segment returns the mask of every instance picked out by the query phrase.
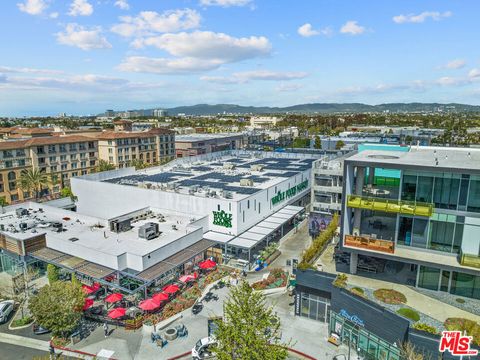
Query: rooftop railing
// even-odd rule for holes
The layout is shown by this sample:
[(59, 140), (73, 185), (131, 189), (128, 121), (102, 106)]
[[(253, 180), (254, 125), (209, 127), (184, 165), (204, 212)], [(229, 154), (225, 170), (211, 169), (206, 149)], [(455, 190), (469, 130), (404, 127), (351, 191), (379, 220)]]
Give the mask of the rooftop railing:
[(354, 247), (383, 252), (388, 253), (394, 253), (394, 242), (386, 240), (379, 239), (375, 239), (371, 237), (363, 235), (364, 236), (345, 235), (344, 244), (345, 246), (349, 246)]
[(348, 195), (347, 206), (351, 208), (357, 208), (370, 210), (404, 214), (430, 217), (433, 213), (433, 204), (399, 200), (374, 197), (368, 197), (356, 195)]

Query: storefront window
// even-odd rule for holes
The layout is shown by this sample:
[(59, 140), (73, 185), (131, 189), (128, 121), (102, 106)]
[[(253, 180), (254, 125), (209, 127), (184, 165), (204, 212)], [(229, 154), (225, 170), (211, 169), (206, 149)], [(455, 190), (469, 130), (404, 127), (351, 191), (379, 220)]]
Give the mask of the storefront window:
[(322, 297), (306, 293), (302, 293), (300, 301), (301, 301), (301, 315), (317, 321), (326, 322), (328, 318), (330, 307), (330, 300)]
[(480, 276), (476, 276), (468, 274), (463, 273), (453, 272), (451, 286), (451, 293), (456, 295), (480, 299)]
[(418, 287), (424, 288), (432, 290), (438, 290), (439, 281), (440, 273), (440, 269), (433, 268), (424, 266), (420, 266), (419, 272)]

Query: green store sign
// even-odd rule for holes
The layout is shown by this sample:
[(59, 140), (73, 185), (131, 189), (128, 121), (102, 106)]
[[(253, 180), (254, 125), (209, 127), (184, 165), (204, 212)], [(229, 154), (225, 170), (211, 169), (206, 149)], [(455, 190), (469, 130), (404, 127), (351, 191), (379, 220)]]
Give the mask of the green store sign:
[(213, 217), (214, 215), (213, 224), (216, 225), (228, 228), (232, 228), (232, 221), (233, 215), (222, 210), (220, 211), (213, 211)]
[(294, 196), (304, 190), (307, 189), (308, 185), (308, 180), (309, 179), (305, 180), (299, 184), (290, 188), (285, 191), (280, 191), (271, 199), (272, 205), (275, 205), (285, 200)]

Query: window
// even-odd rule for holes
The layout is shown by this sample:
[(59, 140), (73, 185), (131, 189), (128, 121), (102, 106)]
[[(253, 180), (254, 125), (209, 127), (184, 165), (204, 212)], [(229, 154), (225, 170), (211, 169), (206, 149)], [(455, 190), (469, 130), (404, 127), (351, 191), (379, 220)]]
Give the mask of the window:
[(439, 269), (428, 267), (421, 265), (419, 269), (418, 287), (424, 288), (432, 290), (438, 290), (440, 275), (440, 269)]
[(67, 160), (67, 156), (66, 155), (62, 155), (61, 154), (60, 159), (62, 162)]
[(250, 207), (250, 200), (247, 200), (247, 209), (251, 208)]
[(44, 147), (42, 146), (38, 146), (37, 149), (37, 154), (42, 154), (46, 153), (44, 151)]
[(55, 162), (56, 161), (56, 157), (55, 156), (51, 156), (50, 158), (49, 156), (49, 161), (51, 162)]
[(60, 152), (64, 152), (68, 151), (66, 149), (66, 145), (64, 144), (60, 144), (59, 147)]
[(459, 178), (453, 178), (451, 174), (444, 174), (444, 177), (435, 177), (434, 191), (433, 200), (435, 204), (435, 207), (441, 208), (452, 209), (456, 209), (457, 205), (460, 182)]
[(111, 154), (113, 153), (113, 149), (112, 148), (108, 148), (108, 153)]
[(61, 170), (63, 171), (67, 170), (67, 164), (61, 164)]
[(467, 207), (467, 211), (476, 212), (480, 212), (480, 179), (476, 178), (472, 176), (471, 180), (470, 181), (470, 186), (468, 196)]
[(420, 202), (425, 202), (429, 203), (432, 201), (432, 197), (433, 181), (434, 181), (433, 177), (429, 176), (419, 176), (418, 178), (418, 182), (416, 194), (416, 200)]
[(72, 169), (76, 169), (77, 167), (77, 163), (72, 163), (71, 166)]
[(6, 158), (8, 158), (13, 157), (13, 153), (10, 151), (5, 151), (4, 149), (3, 153), (3, 157)]
[(48, 152), (51, 153), (55, 153), (56, 151), (56, 146), (54, 145), (48, 145)]
[(431, 221), (431, 232), (430, 243), (428, 248), (439, 251), (450, 252), (452, 251), (452, 247), (455, 223), (446, 221)]
[(417, 177), (413, 175), (405, 175), (403, 176), (402, 195), (402, 199), (411, 201), (415, 200), (416, 187)]
[(82, 161), (81, 164), (81, 166), (82, 168), (87, 166), (87, 165), (86, 161)]
[(8, 173), (7, 177), (9, 181), (15, 180), (16, 178), (16, 173), (12, 171)]
[(480, 276), (477, 276), (463, 273), (453, 272), (452, 277), (451, 288), (450, 292), (453, 294), (477, 299), (480, 299)]

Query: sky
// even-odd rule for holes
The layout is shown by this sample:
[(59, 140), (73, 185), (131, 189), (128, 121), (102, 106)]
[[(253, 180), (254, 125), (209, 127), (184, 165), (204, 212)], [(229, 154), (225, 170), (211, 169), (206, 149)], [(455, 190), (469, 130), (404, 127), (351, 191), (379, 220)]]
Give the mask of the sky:
[(183, 105), (227, 103), (260, 106), (282, 106), (318, 102), (360, 102), (370, 104), (393, 102), (455, 102), (480, 105), (480, 29), (478, 25), (480, 1), (474, 0), (176, 0), (1, 0), (0, 6), (0, 116), (39, 116), (63, 113), (80, 115), (97, 114), (109, 109), (120, 110), (150, 108), (166, 108)]

